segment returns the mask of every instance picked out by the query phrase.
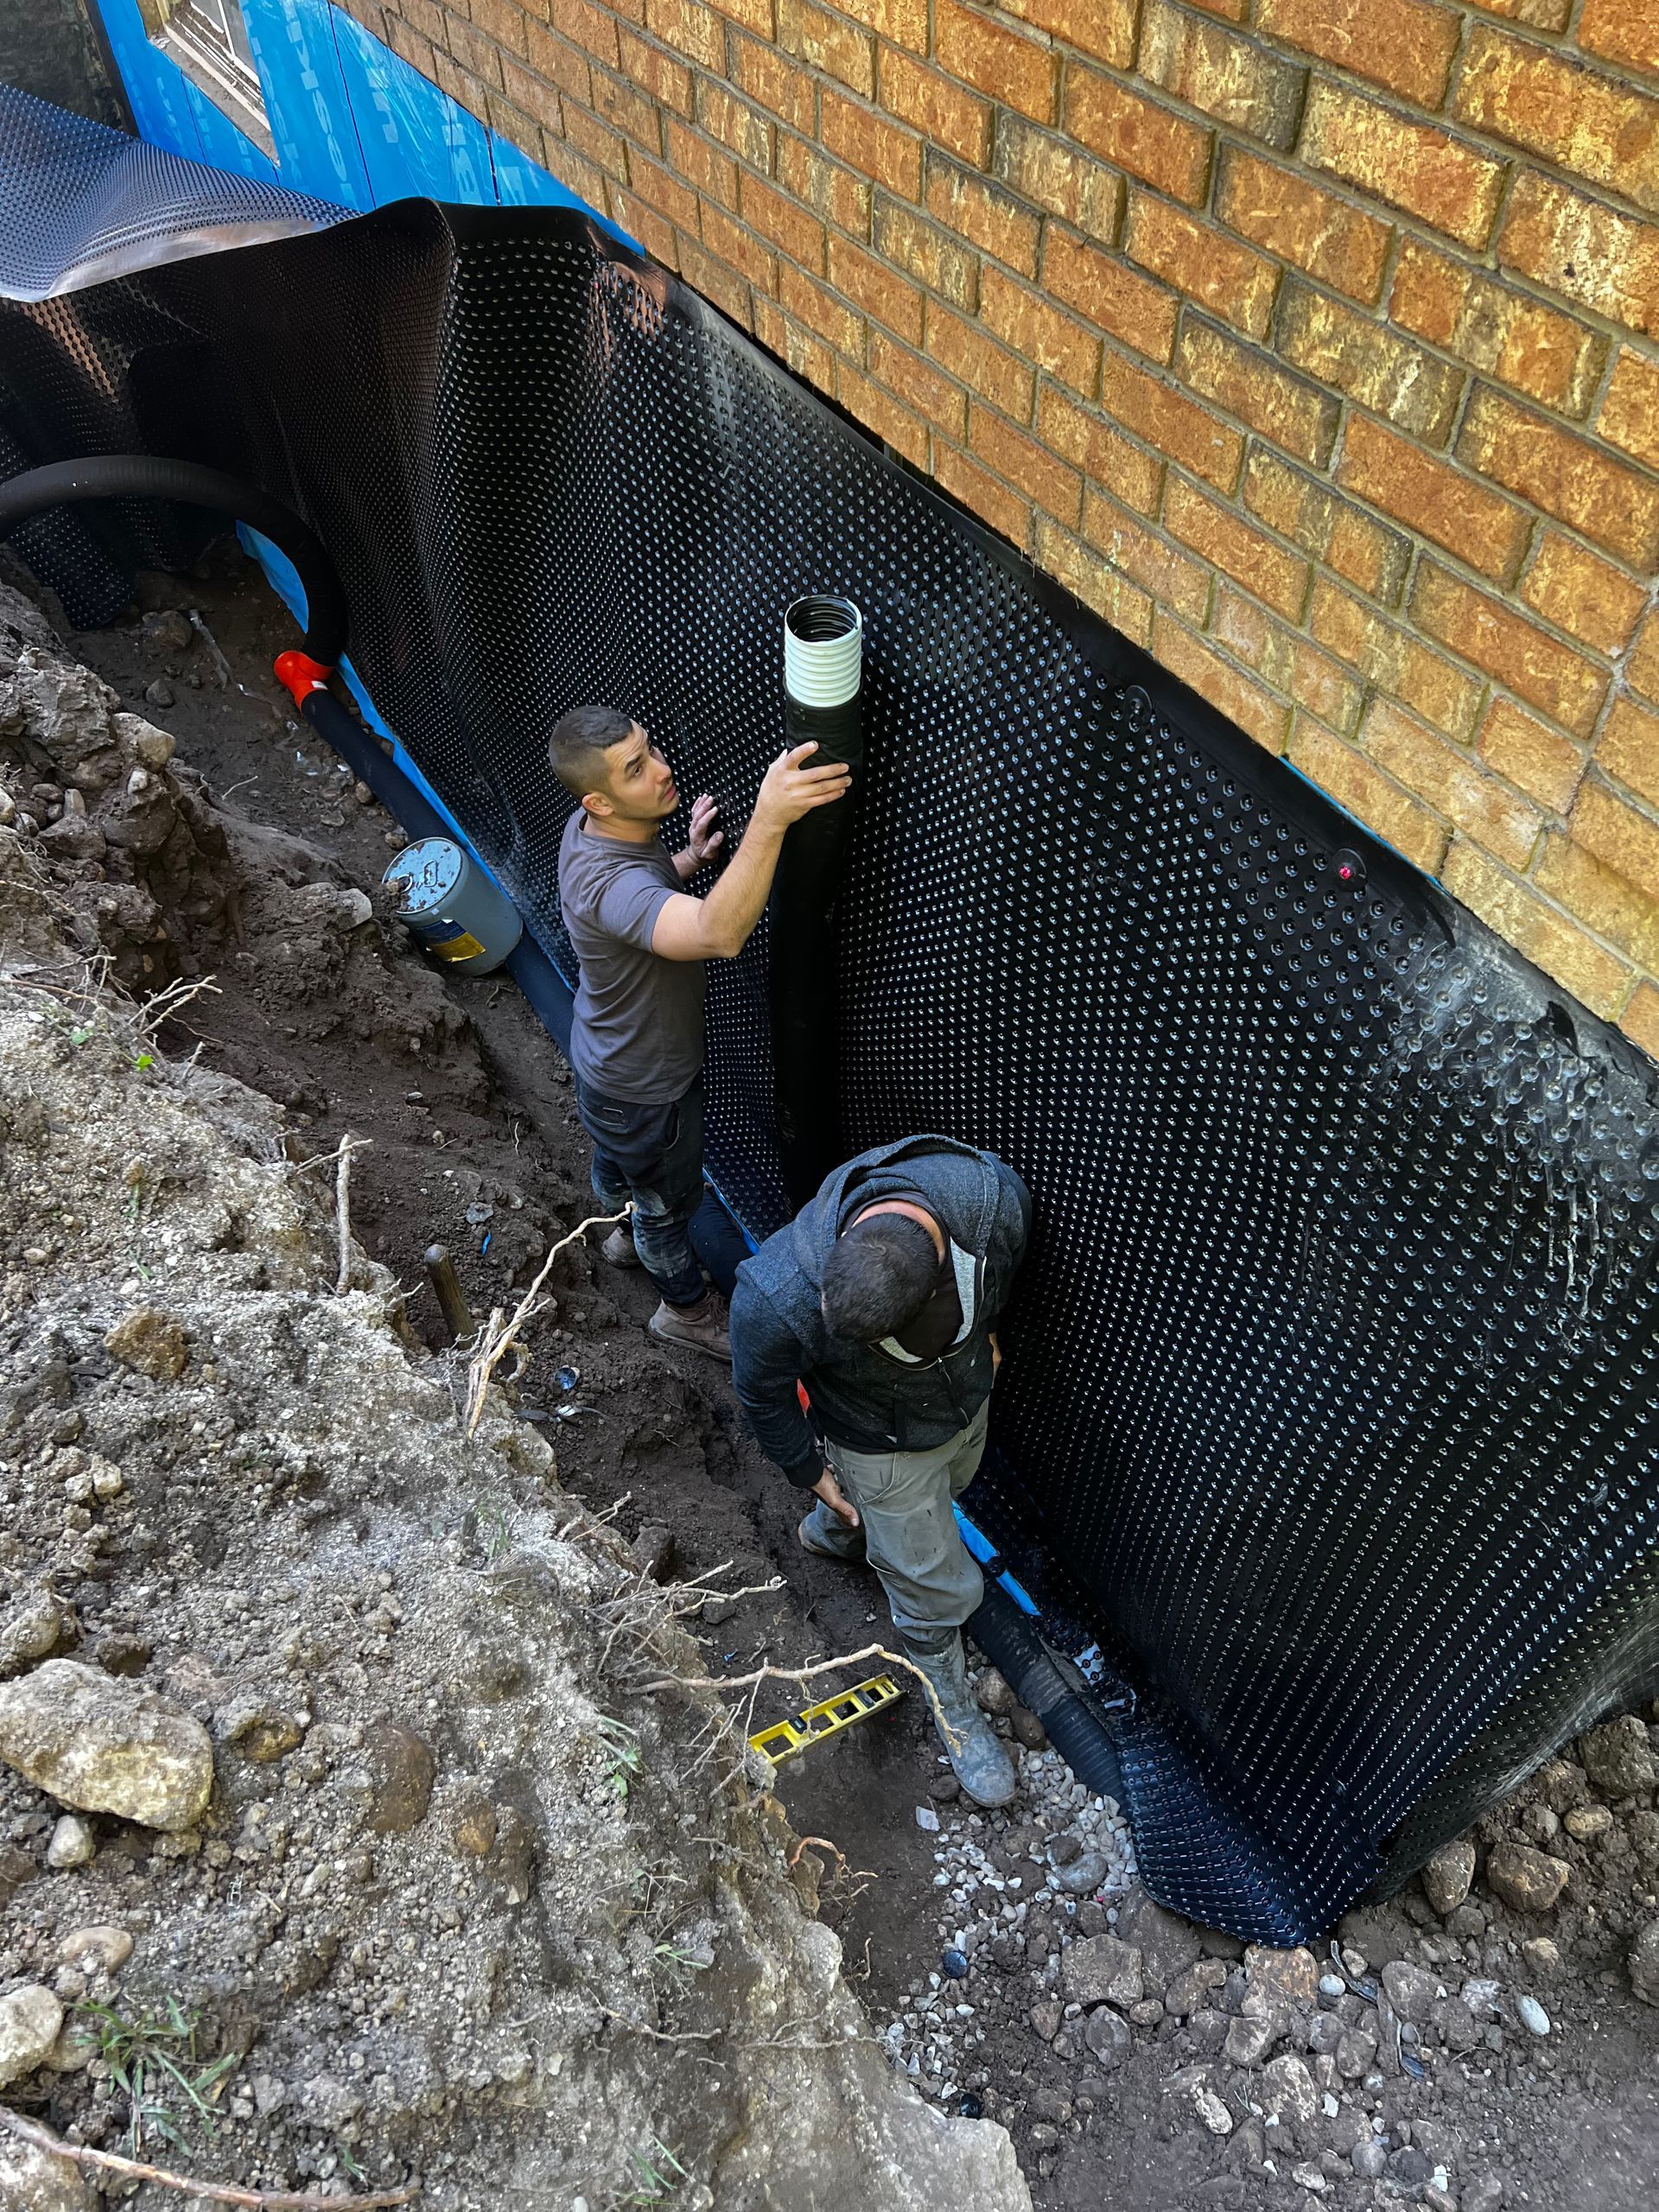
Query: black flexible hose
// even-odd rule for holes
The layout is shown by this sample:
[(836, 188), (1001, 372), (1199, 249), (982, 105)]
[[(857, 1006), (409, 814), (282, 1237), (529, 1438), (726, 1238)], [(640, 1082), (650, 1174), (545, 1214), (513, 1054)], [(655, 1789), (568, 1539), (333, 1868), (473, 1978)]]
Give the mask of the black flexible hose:
[(1020, 1701), (1039, 1717), (1052, 1743), (1076, 1776), (1093, 1794), (1123, 1801), (1123, 1783), (1116, 1751), (1102, 1721), (1085, 1700), (1071, 1689), (1052, 1662), (1033, 1623), (998, 1585), (988, 1581), (982, 1604), (967, 1624), (969, 1634), (1003, 1674)]
[(223, 473), (191, 463), (146, 455), (105, 455), (54, 463), (23, 472), (0, 484), (0, 538), (8, 537), (21, 524), (48, 509), (82, 501), (113, 498), (164, 499), (225, 514), (248, 525), (276, 546), (293, 564), (304, 591), (307, 613), (305, 650), (311, 658), (329, 668), (336, 664), (345, 651), (349, 621), (345, 594), (331, 559), (314, 531), (295, 511), (258, 488)]

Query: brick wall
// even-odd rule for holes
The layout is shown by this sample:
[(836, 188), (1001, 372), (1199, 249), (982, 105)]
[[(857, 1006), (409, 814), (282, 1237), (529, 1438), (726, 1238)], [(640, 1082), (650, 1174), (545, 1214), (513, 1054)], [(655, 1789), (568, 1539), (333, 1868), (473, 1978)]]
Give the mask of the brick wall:
[(997, 8), (936, 0), (351, 0), (352, 12), (405, 58), (646, 244), (652, 252), (1230, 715), (1399, 847), (1583, 1000), (1659, 1055), (1659, 0), (1010, 0)]

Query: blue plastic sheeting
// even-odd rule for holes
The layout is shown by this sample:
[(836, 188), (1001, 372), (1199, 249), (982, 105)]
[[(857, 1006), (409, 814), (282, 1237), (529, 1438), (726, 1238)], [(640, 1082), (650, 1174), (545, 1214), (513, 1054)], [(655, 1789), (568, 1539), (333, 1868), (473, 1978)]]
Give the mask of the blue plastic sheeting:
[(334, 33), (337, 12), (328, 0), (242, 0), (244, 16), (266, 97), (267, 118), (276, 147), (278, 171), (286, 183), (304, 178), (306, 189), (363, 211), (375, 204), (346, 91)]
[(463, 204), (498, 204), (485, 127), (347, 16), (335, 13), (334, 29), (340, 67), (375, 204), (416, 195)]

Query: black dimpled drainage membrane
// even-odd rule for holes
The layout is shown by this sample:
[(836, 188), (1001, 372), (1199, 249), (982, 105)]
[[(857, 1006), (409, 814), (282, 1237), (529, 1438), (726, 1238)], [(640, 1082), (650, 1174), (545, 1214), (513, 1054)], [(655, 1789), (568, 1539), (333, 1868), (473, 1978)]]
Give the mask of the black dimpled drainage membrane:
[[(424, 772), (563, 963), (552, 870), (567, 803), (543, 766), (544, 733), (564, 707), (590, 696), (626, 704), (665, 741), (684, 791), (715, 791), (734, 834), (783, 736), (780, 616), (805, 591), (844, 593), (864, 610), (866, 767), (842, 926), (838, 1108), (845, 1150), (931, 1128), (999, 1149), (1033, 1187), (1038, 1224), (1006, 1342), (995, 1426), (1004, 1471), (982, 1481), (975, 1515), (1104, 1698), (1147, 1881), (1165, 1901), (1246, 1936), (1281, 1943), (1317, 1933), (1360, 1893), (1393, 1882), (1608, 1701), (1658, 1681), (1659, 1072), (1305, 785), (836, 417), (677, 283), (563, 213), (404, 205), (313, 236), (187, 261), (0, 315), (0, 429), (29, 462), (133, 447), (233, 469), (301, 509), (336, 556), (353, 607), (354, 663)], [(769, 1079), (764, 935), (711, 977), (711, 1165), (753, 1230), (783, 1217)], [(99, 559), (184, 557), (194, 518), (151, 512), (101, 518)], [(98, 588), (68, 538), (32, 550), (60, 592)]]

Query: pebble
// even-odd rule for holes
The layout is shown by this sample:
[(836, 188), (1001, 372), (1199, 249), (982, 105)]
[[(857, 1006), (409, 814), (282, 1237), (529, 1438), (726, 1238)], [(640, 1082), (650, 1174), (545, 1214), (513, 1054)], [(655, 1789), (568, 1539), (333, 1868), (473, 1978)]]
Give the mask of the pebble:
[(95, 1839), (90, 1824), (77, 1815), (64, 1815), (55, 1822), (47, 1850), (46, 1863), (52, 1871), (66, 1871), (90, 1864), (95, 1854)]
[(145, 703), (153, 707), (165, 709), (175, 704), (175, 695), (171, 686), (164, 678), (153, 679), (145, 688), (143, 696)]
[(942, 1972), (948, 1979), (959, 1980), (965, 1979), (969, 1971), (969, 1962), (966, 1955), (961, 1949), (951, 1947), (943, 1952), (941, 1961)]
[(1084, 1851), (1080, 1856), (1061, 1869), (1055, 1878), (1060, 1888), (1072, 1896), (1090, 1896), (1103, 1885), (1111, 1871), (1109, 1863), (1103, 1853), (1096, 1851)]
[(13, 1990), (0, 2000), (0, 2088), (39, 2067), (55, 2044), (63, 2022), (63, 2005), (45, 1986), (34, 1983)]
[(1422, 1869), (1421, 1878), (1424, 1891), (1434, 1910), (1443, 1916), (1456, 1909), (1468, 1896), (1477, 1865), (1474, 1844), (1463, 1839), (1443, 1847), (1432, 1856)]
[(916, 1807), (914, 1812), (915, 1824), (925, 1831), (937, 1833), (940, 1825), (938, 1813), (931, 1807)]
[(1379, 2180), (1387, 2171), (1389, 2154), (1384, 2144), (1374, 2138), (1357, 2144), (1351, 2153), (1351, 2161), (1355, 2171), (1363, 2180)]
[(1017, 1702), (1014, 1693), (1000, 1671), (993, 1667), (987, 1667), (981, 1675), (975, 1688), (976, 1697), (982, 1710), (994, 1716), (1005, 1716), (1012, 1713)]
[(1591, 1841), (1608, 1833), (1614, 1825), (1612, 1814), (1605, 1805), (1590, 1804), (1573, 1808), (1566, 1814), (1563, 1822), (1567, 1834), (1577, 1841)]
[(1547, 2037), (1552, 2031), (1550, 2018), (1543, 2005), (1533, 1996), (1527, 1994), (1517, 1999), (1516, 2009), (1519, 2018), (1530, 2033), (1540, 2038)]
[(1514, 1910), (1536, 1916), (1553, 1909), (1567, 1885), (1571, 1871), (1567, 1862), (1528, 1846), (1506, 1842), (1495, 1845), (1487, 1857), (1486, 1880), (1496, 1895)]
[(1339, 1975), (1327, 1974), (1321, 1977), (1319, 1986), (1320, 1994), (1327, 1999), (1335, 1999), (1341, 1998), (1346, 1993), (1346, 1985)]
[(60, 1963), (84, 1973), (100, 1972), (111, 1975), (119, 1972), (131, 1956), (135, 1940), (126, 1929), (113, 1924), (87, 1925), (71, 1933), (60, 1945), (57, 1955)]

